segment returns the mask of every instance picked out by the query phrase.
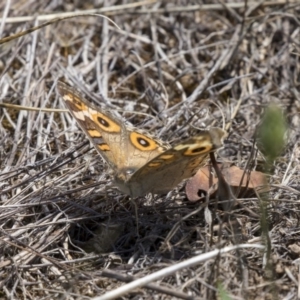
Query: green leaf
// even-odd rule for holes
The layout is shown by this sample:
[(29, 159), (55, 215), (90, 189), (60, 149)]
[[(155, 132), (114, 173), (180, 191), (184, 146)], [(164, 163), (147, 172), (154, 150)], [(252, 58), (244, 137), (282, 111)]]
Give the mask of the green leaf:
[(275, 159), (280, 155), (284, 148), (285, 144), (285, 134), (287, 130), (287, 123), (282, 111), (279, 107), (274, 104), (270, 104), (266, 109), (265, 113), (263, 117), (260, 125), (257, 132), (258, 143), (258, 147), (266, 157), (268, 163), (272, 164)]
[(219, 299), (224, 300), (232, 300), (232, 299), (228, 294), (228, 293), (224, 288), (222, 284), (222, 283), (219, 282), (217, 287), (218, 289), (218, 291)]

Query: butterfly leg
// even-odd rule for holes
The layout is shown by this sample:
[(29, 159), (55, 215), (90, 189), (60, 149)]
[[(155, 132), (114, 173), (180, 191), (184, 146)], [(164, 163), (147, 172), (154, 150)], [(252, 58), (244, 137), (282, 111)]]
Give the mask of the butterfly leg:
[(133, 199), (135, 198), (130, 198), (131, 201), (134, 207), (135, 211), (136, 228), (137, 237), (139, 237), (139, 224), (138, 211), (137, 198)]

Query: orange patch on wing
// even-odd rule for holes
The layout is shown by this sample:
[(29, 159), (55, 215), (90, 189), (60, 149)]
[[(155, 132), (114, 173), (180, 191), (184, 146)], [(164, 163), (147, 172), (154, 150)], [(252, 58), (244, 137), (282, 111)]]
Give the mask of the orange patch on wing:
[(105, 115), (101, 113), (97, 112), (97, 113), (91, 115), (92, 120), (104, 131), (108, 132), (117, 133), (121, 131), (121, 129), (120, 125), (113, 121), (112, 119)]
[(101, 133), (97, 130), (93, 129), (89, 129), (91, 130), (87, 130), (87, 131), (91, 137), (95, 138), (98, 137), (102, 137)]
[(159, 158), (160, 159), (167, 160), (171, 160), (175, 157), (174, 156), (173, 154), (162, 154), (164, 155), (160, 155)]
[(150, 151), (155, 150), (158, 146), (158, 145), (155, 140), (152, 139), (144, 135), (137, 132), (131, 132), (130, 135), (130, 139), (132, 144), (138, 149), (144, 151)]
[(81, 100), (81, 99), (70, 93), (63, 95), (63, 99), (67, 102), (71, 102), (78, 110), (79, 111), (83, 111), (88, 110), (88, 108)]
[(110, 151), (110, 146), (109, 148), (108, 144), (102, 144), (98, 145), (98, 146), (101, 151)]
[(158, 167), (162, 164), (158, 162), (156, 162), (158, 163), (152, 162), (154, 163), (149, 163), (148, 166), (153, 167)]

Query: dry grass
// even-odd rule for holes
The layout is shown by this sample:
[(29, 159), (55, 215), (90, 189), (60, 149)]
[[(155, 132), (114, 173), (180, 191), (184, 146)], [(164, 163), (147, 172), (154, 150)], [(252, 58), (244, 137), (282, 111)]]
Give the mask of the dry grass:
[[(290, 1), (250, 2), (246, 8), (244, 1), (228, 2), (216, 1), (199, 9), (198, 1), (157, 1), (147, 5), (118, 7), (119, 1), (87, 1), (77, 5), (53, 1), (2, 1), (0, 11), (5, 11), (0, 30), (3, 37), (40, 24), (34, 17), (50, 14), (60, 17), (62, 12), (84, 11), (109, 6), (108, 15), (121, 29), (101, 17), (77, 17), (51, 25), (2, 46), (0, 54), (0, 88), (1, 102), (36, 108), (64, 108), (55, 88), (58, 79), (63, 79), (96, 100), (99, 93), (104, 94), (107, 103), (136, 125), (150, 131), (165, 140), (176, 142), (208, 126), (223, 126), (224, 119), (230, 134), (218, 160), (242, 167), (261, 170), (264, 157), (259, 153), (251, 157), (254, 134), (267, 104), (275, 103), (285, 111), (289, 127), (286, 149), (273, 165), (268, 208), (268, 233), (271, 243), (270, 263), (266, 265), (266, 254), (256, 244), (262, 244), (260, 224), (260, 201), (258, 197), (238, 199), (240, 204), (227, 213), (213, 198), (209, 204), (188, 202), (182, 186), (168, 194), (137, 198), (140, 236), (137, 238), (134, 210), (129, 199), (110, 185), (109, 169), (89, 143), (70, 115), (65, 112), (47, 112), (0, 108), (0, 169), (1, 223), (0, 299), (87, 299), (101, 295), (135, 279), (143, 277), (201, 254), (223, 248), (224, 253), (209, 257), (163, 277), (125, 294), (124, 299), (206, 299), (225, 298), (222, 289), (233, 299), (296, 299), (298, 294), (298, 258), (300, 253), (299, 230), (299, 149), (300, 108), (298, 87), (299, 73), (300, 7), (297, 1)], [(225, 247), (246, 244), (246, 248), (227, 251)], [(32, 21), (27, 21), (21, 16), (33, 16)]]

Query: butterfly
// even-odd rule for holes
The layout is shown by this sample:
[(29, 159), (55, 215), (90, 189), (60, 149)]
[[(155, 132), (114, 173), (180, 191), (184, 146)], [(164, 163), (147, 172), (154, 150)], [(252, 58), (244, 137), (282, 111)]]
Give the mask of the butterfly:
[(223, 146), (223, 140), (226, 136), (226, 132), (222, 129), (214, 127), (208, 130), (200, 131), (198, 135), (187, 139), (173, 146), (131, 125), (118, 116), (110, 109), (104, 109), (93, 104), (86, 100), (82, 94), (73, 88), (59, 81), (57, 85), (57, 90), (62, 97), (66, 106), (76, 120), (78, 124), (85, 133), (96, 149), (113, 171), (114, 181), (120, 191), (133, 197), (142, 196), (149, 193), (158, 194), (163, 194), (168, 192), (178, 185), (181, 181), (194, 175), (198, 169), (206, 163), (209, 153), (218, 149)]

